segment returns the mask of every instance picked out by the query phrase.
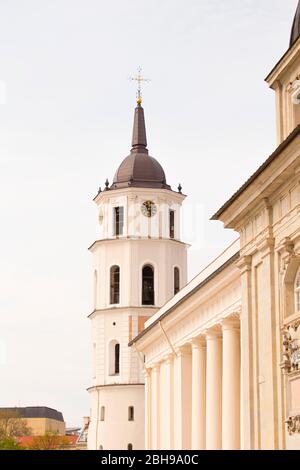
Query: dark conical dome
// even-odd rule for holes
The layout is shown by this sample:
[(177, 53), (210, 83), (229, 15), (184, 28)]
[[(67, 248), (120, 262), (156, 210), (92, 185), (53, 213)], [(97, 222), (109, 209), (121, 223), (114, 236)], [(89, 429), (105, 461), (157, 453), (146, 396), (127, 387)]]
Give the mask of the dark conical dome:
[(124, 159), (115, 174), (111, 189), (118, 189), (128, 187), (155, 188), (168, 189), (172, 189), (166, 182), (166, 178), (164, 170), (158, 161), (152, 157), (148, 155), (144, 111), (139, 102), (135, 110), (132, 143), (132, 147), (130, 155)]
[(292, 46), (299, 37), (300, 35), (300, 0), (299, 1), (298, 6), (296, 12), (293, 24), (291, 33), (290, 46)]

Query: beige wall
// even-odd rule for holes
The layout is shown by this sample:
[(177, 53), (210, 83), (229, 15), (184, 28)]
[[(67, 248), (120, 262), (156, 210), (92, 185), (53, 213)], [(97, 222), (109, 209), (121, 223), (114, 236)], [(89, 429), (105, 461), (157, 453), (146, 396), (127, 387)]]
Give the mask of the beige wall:
[(244, 446), (248, 449), (300, 449), (300, 442), (300, 409), (296, 406), (300, 385), (300, 371), (290, 365), (293, 363), (292, 351), (300, 353), (299, 345), (296, 338), (299, 334), (300, 312), (296, 311), (294, 289), (295, 277), (300, 265), (300, 134), (295, 128), (300, 122), (300, 101), (297, 105), (291, 98), (299, 80), (300, 68), (300, 41), (299, 39), (277, 65), (266, 80), (276, 92), (277, 104), (278, 140), (280, 144), (289, 134), (289, 140), (277, 149), (277, 153), (253, 180), (227, 205), (219, 216), (226, 227), (235, 229), (240, 235), (241, 245), (239, 267), (241, 271), (242, 299), (242, 365)]
[[(289, 435), (286, 423), (293, 410), (292, 402), (297, 389), (290, 391), (291, 381), (300, 380), (300, 373), (288, 373), (280, 368), (283, 360), (284, 342), (283, 330), (287, 327), (295, 325), (300, 318), (300, 313), (295, 311), (294, 290), (289, 288), (290, 284), (294, 285), (296, 272), (300, 265), (300, 223), (299, 219), (300, 197), (300, 182), (297, 176), (288, 179), (288, 183), (281, 186), (280, 191), (278, 191), (264, 203), (259, 212), (254, 212), (241, 229), (242, 248), (240, 265), (242, 270), (243, 303), (247, 304), (247, 309), (243, 309), (243, 320), (246, 325), (243, 338), (244, 356), (244, 386), (248, 390), (245, 411), (246, 435), (246, 447), (269, 449), (300, 448), (300, 436), (294, 433)], [(255, 225), (255, 220), (261, 219), (260, 230)], [(286, 282), (291, 277), (292, 283)], [(251, 232), (246, 228), (252, 226)]]
[(39, 436), (43, 435), (47, 432), (49, 431), (57, 433), (61, 435), (65, 435), (65, 423), (60, 421), (55, 420), (46, 418), (27, 418), (26, 420), (27, 424), (30, 429), (32, 433), (32, 435)]

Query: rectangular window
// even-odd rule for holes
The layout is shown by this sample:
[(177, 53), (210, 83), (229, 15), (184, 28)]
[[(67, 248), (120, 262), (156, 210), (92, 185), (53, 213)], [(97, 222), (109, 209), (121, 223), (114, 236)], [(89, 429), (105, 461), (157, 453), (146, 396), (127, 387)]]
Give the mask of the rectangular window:
[(179, 292), (180, 288), (180, 274), (179, 269), (180, 268), (176, 267), (174, 269), (174, 295), (175, 295)]
[(101, 408), (100, 417), (100, 421), (105, 421), (105, 408), (103, 405)]
[(129, 406), (128, 409), (128, 421), (134, 421), (134, 408), (133, 406)]
[(171, 239), (174, 239), (175, 237), (175, 212), (174, 210), (170, 210), (169, 213), (169, 235)]
[(110, 271), (110, 303), (113, 304), (119, 304), (120, 300), (120, 270), (119, 266), (113, 266)]
[(114, 210), (114, 235), (117, 236), (123, 235), (124, 219), (124, 208), (122, 207), (115, 207)]
[(115, 375), (119, 375), (120, 371), (120, 344), (116, 344), (115, 347)]

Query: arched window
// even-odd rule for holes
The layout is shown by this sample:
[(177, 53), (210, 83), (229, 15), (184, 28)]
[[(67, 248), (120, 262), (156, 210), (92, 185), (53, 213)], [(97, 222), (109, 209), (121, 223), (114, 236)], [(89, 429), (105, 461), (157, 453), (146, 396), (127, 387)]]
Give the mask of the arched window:
[(295, 286), (295, 310), (296, 312), (300, 312), (300, 268), (299, 270), (296, 277)]
[(155, 297), (154, 292), (154, 270), (152, 266), (148, 265), (147, 265), (143, 267), (142, 274), (142, 304), (145, 305), (154, 305), (155, 301), (154, 302)]
[(133, 450), (133, 446), (130, 442), (127, 447), (127, 450)]
[(115, 340), (114, 340), (110, 342), (109, 347), (109, 375), (113, 376), (114, 375), (119, 375), (120, 371), (120, 344)]
[(120, 300), (120, 270), (119, 266), (112, 266), (110, 270), (110, 304), (119, 304)]
[(179, 292), (180, 288), (180, 272), (178, 267), (175, 267), (174, 270), (174, 295), (175, 295)]
[(100, 415), (100, 421), (105, 421), (105, 407), (103, 406), (101, 406)]

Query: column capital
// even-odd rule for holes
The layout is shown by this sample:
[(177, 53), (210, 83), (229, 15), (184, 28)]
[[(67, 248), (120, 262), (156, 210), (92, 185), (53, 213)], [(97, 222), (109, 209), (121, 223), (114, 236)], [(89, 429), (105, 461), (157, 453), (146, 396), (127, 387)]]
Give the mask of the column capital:
[(154, 373), (159, 373), (160, 369), (160, 363), (155, 363), (151, 368), (151, 369), (153, 372)]
[(175, 356), (175, 353), (173, 352), (171, 353), (170, 353), (165, 356), (164, 355), (163, 362), (169, 365), (173, 360)]
[(221, 339), (222, 337), (222, 330), (219, 324), (216, 324), (210, 328), (206, 329), (204, 333), (206, 337), (206, 340), (217, 339)]
[(176, 356), (179, 357), (192, 354), (191, 353), (191, 347), (189, 343), (185, 343), (185, 344), (176, 348)]
[(192, 349), (206, 348), (206, 339), (205, 335), (202, 335), (191, 339), (190, 342)]
[(240, 319), (238, 314), (233, 314), (235, 315), (229, 315), (231, 316), (225, 318), (220, 321), (220, 326), (222, 327), (222, 331), (231, 330), (240, 330)]

